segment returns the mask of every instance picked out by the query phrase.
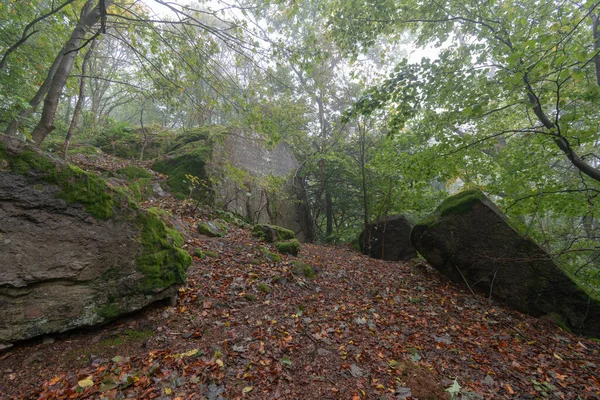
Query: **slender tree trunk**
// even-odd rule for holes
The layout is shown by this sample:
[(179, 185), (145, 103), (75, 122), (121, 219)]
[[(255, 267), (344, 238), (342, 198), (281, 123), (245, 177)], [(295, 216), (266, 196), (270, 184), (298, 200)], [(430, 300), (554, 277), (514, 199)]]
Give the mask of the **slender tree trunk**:
[(82, 110), (85, 98), (85, 81), (87, 73), (87, 67), (92, 54), (94, 51), (97, 42), (98, 41), (94, 40), (86, 54), (82, 63), (82, 67), (79, 90), (78, 97), (73, 113), (70, 125), (64, 142), (62, 148), (62, 153), (63, 159), (67, 160), (67, 156), (71, 138), (76, 127)]
[(600, 53), (599, 55), (600, 47), (600, 20), (598, 15), (593, 14), (591, 15), (592, 21), (592, 30), (594, 43), (593, 44), (596, 54), (593, 59), (595, 67), (596, 82), (600, 87)]
[(366, 151), (365, 147), (366, 135), (366, 126), (361, 124), (359, 119), (360, 145), (360, 161), (362, 185), (363, 199), (363, 208), (364, 228), (365, 236), (363, 236), (363, 243), (360, 244), (363, 249), (366, 248), (371, 241), (371, 231), (369, 228), (369, 219), (368, 196), (366, 178)]
[(142, 108), (140, 116), (140, 124), (143, 137), (139, 160), (139, 161), (143, 161), (144, 154), (146, 146), (147, 146), (148, 140), (147, 134), (143, 123), (143, 115), (144, 109)]
[(107, 7), (110, 0), (103, 1), (87, 0), (81, 11), (81, 17), (64, 49), (60, 63), (52, 80), (44, 101), (44, 105), (41, 118), (39, 122), (32, 132), (32, 138), (37, 145), (40, 145), (47, 136), (54, 128), (54, 123), (60, 95), (70, 73), (79, 50), (84, 40), (86, 32), (88, 32), (92, 26), (99, 22), (105, 10), (101, 8), (101, 3), (106, 3)]
[(35, 112), (37, 108), (49, 89), (55, 74), (62, 60), (64, 49), (61, 49), (59, 54), (54, 61), (49, 70), (47, 76), (37, 92), (29, 103), (29, 108), (26, 109), (20, 112), (18, 116), (13, 119), (8, 126), (5, 133), (10, 136), (15, 136), (17, 133), (21, 123), (25, 119)]

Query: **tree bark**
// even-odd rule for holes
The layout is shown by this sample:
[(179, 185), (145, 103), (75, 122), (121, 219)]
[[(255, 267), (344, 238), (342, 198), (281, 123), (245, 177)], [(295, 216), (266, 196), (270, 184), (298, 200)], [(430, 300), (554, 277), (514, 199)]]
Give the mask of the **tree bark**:
[(73, 113), (70, 125), (64, 142), (62, 148), (62, 155), (63, 159), (67, 159), (68, 150), (73, 133), (77, 125), (83, 106), (85, 98), (85, 82), (87, 70), (87, 66), (91, 57), (91, 56), (94, 51), (97, 42), (95, 39), (91, 44), (91, 45), (84, 58), (82, 64), (82, 72), (80, 82), (78, 97)]
[(64, 49), (63, 48), (52, 64), (44, 81), (32, 99), (29, 103), (29, 108), (26, 109), (20, 112), (19, 115), (12, 120), (4, 133), (12, 137), (16, 135), (22, 121), (33, 113), (34, 113), (37, 108), (49, 89), (55, 74), (62, 60)]
[(598, 15), (593, 14), (591, 15), (592, 21), (592, 31), (594, 43), (593, 44), (596, 54), (593, 59), (595, 67), (596, 82), (600, 87), (600, 52), (599, 54), (600, 48), (600, 20)]
[[(53, 77), (44, 101), (44, 105), (41, 118), (39, 122), (32, 132), (32, 138), (37, 145), (40, 145), (47, 136), (54, 128), (54, 122), (61, 92), (71, 71), (78, 52), (84, 40), (85, 35), (101, 18), (105, 11), (101, 5), (102, 1), (98, 1), (94, 7), (95, 0), (87, 0), (81, 11), (81, 17), (65, 47), (63, 53), (57, 57), (62, 57), (57, 70)], [(107, 7), (110, 0), (106, 0)]]

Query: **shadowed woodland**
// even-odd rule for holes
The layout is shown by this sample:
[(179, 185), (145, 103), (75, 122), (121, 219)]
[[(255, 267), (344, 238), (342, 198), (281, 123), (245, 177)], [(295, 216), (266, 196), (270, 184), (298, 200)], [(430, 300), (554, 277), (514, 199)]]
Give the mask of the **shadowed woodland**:
[(600, 62), (600, 2), (571, 3), (526, 1), (444, 2), (326, 0), (288, 1), (39, 0), (0, 1), (0, 267), (0, 398), (297, 399), (600, 399), (600, 231), (598, 227)]

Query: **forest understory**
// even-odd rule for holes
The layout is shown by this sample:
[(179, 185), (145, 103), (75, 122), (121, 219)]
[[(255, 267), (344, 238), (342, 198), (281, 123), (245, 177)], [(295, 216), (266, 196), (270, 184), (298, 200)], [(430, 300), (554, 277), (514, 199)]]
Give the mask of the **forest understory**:
[[(298, 256), (281, 255), (278, 261), (271, 247), (251, 236), (250, 229), (230, 223), (230, 231), (224, 238), (210, 238), (194, 232), (197, 223), (213, 217), (207, 210), (197, 211), (191, 202), (168, 198), (143, 204), (168, 210), (188, 231), (185, 247), (194, 257), (185, 286), (181, 287), (175, 305), (157, 305), (99, 328), (55, 335), (28, 341), (0, 353), (0, 394), (9, 399), (124, 398), (157, 399), (477, 399), (585, 399), (600, 398), (600, 343), (570, 334), (546, 318), (535, 318), (512, 311), (452, 283), (423, 262), (400, 263), (371, 259), (346, 246), (304, 244)], [(105, 170), (123, 167), (116, 159), (97, 157), (92, 165), (84, 156), (72, 160), (86, 169)]]

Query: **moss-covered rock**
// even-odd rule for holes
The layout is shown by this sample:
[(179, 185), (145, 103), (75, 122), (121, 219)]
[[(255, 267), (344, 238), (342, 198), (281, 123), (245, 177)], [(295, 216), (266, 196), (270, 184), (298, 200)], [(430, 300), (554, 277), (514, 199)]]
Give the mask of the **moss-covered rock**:
[(11, 265), (11, 269), (0, 274), (0, 320), (8, 322), (0, 327), (0, 342), (20, 340), (39, 335), (98, 323), (138, 309), (152, 302), (176, 294), (176, 285), (183, 283), (191, 258), (181, 247), (184, 242), (182, 235), (173, 229), (167, 227), (157, 213), (140, 209), (123, 190), (109, 187), (102, 178), (49, 157), (32, 147), (15, 139), (0, 135), (0, 193), (4, 204), (0, 227), (5, 240), (0, 245), (0, 265)]
[(400, 215), (395, 215), (369, 224), (367, 228), (360, 233), (359, 240), (359, 244), (361, 251), (371, 257), (376, 258), (393, 261), (409, 261), (417, 256), (416, 251), (410, 241), (411, 226), (407, 219)]
[(314, 279), (317, 274), (316, 270), (308, 264), (301, 261), (295, 260), (291, 262), (292, 268), (292, 274), (299, 276), (303, 276), (307, 278)]
[(217, 221), (206, 221), (198, 224), (197, 229), (199, 233), (211, 237), (221, 237), (225, 236), (228, 232), (228, 228), (224, 223)]
[(266, 257), (268, 261), (275, 262), (279, 262), (281, 261), (281, 257), (277, 254), (272, 252), (268, 249), (264, 247), (261, 247), (260, 250), (265, 256)]
[(438, 208), (440, 216), (457, 215), (468, 213), (474, 205), (480, 202), (484, 196), (480, 190), (474, 189), (470, 189), (458, 193), (445, 199), (439, 206)]
[(256, 224), (253, 229), (252, 235), (256, 237), (269, 243), (293, 239), (295, 238), (295, 234), (290, 230), (279, 226), (267, 224)]
[[(178, 197), (185, 197), (196, 191), (201, 193), (196, 194), (210, 200), (210, 186), (206, 166), (212, 154), (214, 141), (218, 137), (226, 132), (226, 128), (219, 126), (206, 127), (198, 128), (192, 131), (184, 132), (178, 136), (169, 147), (166, 156), (152, 165), (152, 169), (158, 172), (168, 175), (167, 183), (172, 194)], [(186, 176), (187, 174), (198, 178), (200, 186), (195, 188)]]
[(275, 244), (276, 247), (278, 252), (284, 254), (290, 254), (296, 256), (300, 250), (301, 246), (300, 242), (296, 239), (289, 239), (291, 240), (280, 241)]
[(411, 232), (411, 240), (418, 252), (434, 267), (459, 284), (467, 283), (469, 287), (501, 301), (519, 311), (535, 316), (555, 314), (563, 318), (566, 327), (576, 332), (592, 336), (600, 336), (600, 301), (589, 294), (554, 262), (552, 257), (530, 238), (522, 235), (496, 206), (479, 191), (466, 191), (446, 199), (434, 214), (417, 224)]

